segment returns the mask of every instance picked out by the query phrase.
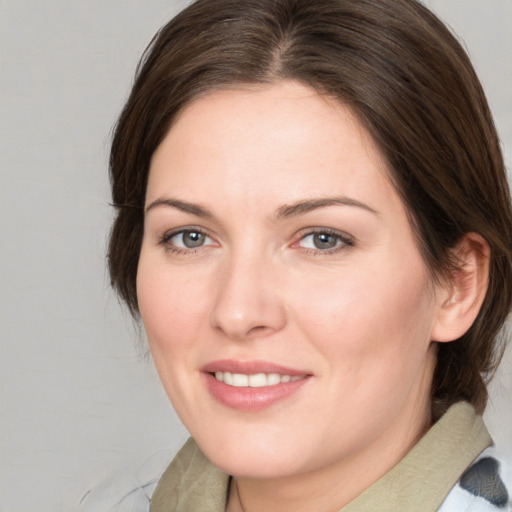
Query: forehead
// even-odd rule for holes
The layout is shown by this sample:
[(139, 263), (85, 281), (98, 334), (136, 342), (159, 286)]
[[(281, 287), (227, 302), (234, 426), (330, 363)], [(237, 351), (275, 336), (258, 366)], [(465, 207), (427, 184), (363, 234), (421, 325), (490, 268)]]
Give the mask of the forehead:
[(193, 191), (200, 196), (221, 188), (227, 192), (243, 191), (246, 201), (259, 196), (280, 196), (286, 202), (303, 199), (305, 194), (317, 197), (335, 194), (359, 195), (363, 186), (370, 195), (395, 195), (381, 153), (372, 139), (350, 107), (338, 101), (322, 96), (312, 89), (296, 82), (284, 82), (277, 84), (216, 91), (195, 100), (185, 108), (153, 156), (150, 171), (147, 200), (154, 200), (158, 194), (191, 195)]
[[(360, 138), (363, 143), (370, 147), (370, 151), (377, 153), (374, 142), (350, 106), (334, 98), (319, 94), (316, 90), (298, 82), (288, 80), (272, 84), (251, 84), (235, 88), (226, 88), (209, 92), (186, 105), (176, 117), (168, 135), (174, 139), (178, 139), (180, 135), (192, 142), (205, 134), (212, 137), (212, 145), (219, 142), (213, 139), (228, 134), (232, 137), (236, 130), (242, 136), (250, 130), (252, 135), (263, 141), (269, 140), (269, 134), (274, 141), (284, 134), (287, 138), (294, 133), (298, 136), (299, 132), (309, 137), (320, 128), (322, 141), (326, 143), (333, 140), (339, 143), (340, 135)], [(325, 138), (328, 131), (331, 132), (329, 140)], [(310, 127), (309, 134), (305, 130), (306, 125)], [(192, 133), (196, 136), (189, 138)], [(241, 121), (244, 125), (242, 131)], [(259, 146), (259, 150), (265, 149)]]

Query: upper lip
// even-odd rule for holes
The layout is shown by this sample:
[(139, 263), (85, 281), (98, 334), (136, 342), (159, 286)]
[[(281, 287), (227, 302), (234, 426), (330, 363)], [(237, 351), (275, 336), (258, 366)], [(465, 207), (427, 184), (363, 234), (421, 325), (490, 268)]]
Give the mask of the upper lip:
[(206, 373), (227, 372), (251, 375), (261, 373), (275, 373), (283, 375), (296, 376), (309, 375), (310, 372), (281, 365), (266, 361), (256, 360), (240, 361), (242, 360), (217, 360), (205, 364), (200, 370)]

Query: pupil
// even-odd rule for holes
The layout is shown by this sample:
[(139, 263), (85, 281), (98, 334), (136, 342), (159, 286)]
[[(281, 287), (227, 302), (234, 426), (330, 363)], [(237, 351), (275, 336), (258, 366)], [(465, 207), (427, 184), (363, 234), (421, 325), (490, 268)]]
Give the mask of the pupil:
[(324, 233), (314, 234), (314, 244), (317, 248), (321, 249), (325, 249), (332, 248), (336, 246), (336, 237), (332, 235)]
[(198, 232), (186, 232), (183, 237), (183, 241), (184, 245), (188, 248), (192, 248), (201, 246), (204, 242), (205, 237), (202, 233)]

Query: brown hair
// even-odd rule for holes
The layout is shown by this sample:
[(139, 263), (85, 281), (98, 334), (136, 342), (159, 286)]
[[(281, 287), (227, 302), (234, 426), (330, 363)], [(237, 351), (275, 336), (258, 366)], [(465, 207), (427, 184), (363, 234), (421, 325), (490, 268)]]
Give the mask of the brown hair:
[(198, 0), (175, 17), (156, 35), (141, 60), (132, 91), (117, 124), (113, 139), (110, 162), (113, 201), (118, 213), (110, 237), (109, 266), (112, 284), (134, 315), (138, 315), (136, 276), (143, 231), (145, 193), (151, 157), (182, 109), (199, 96), (213, 90), (245, 84), (271, 83), (287, 79), (296, 80), (351, 106), (377, 142), (389, 164), (391, 178), (406, 204), (420, 250), (433, 276), (443, 276), (453, 270), (452, 249), (466, 232), (479, 232), (491, 247), (489, 287), (481, 310), (471, 329), (456, 342), (439, 344), (437, 365), (432, 390), (433, 413), (437, 417), (455, 401), (466, 399), (482, 412), (487, 400), (486, 383), (503, 354), (497, 336), (512, 306), (512, 216), (509, 191), (499, 141), (483, 90), (464, 50), (447, 28), (417, 0)]

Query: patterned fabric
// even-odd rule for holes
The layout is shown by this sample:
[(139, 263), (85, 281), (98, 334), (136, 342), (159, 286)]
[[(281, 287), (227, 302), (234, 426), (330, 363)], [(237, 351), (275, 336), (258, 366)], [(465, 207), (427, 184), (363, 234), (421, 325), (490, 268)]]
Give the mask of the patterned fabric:
[(512, 462), (499, 461), (494, 447), (490, 447), (483, 452), (468, 469), (464, 472), (459, 481), (446, 498), (438, 512), (512, 512), (512, 507), (511, 483), (512, 481)]

